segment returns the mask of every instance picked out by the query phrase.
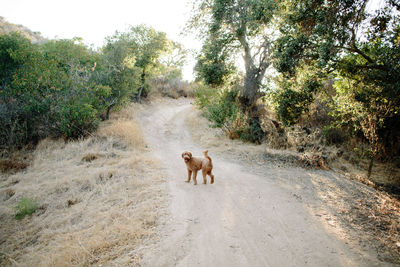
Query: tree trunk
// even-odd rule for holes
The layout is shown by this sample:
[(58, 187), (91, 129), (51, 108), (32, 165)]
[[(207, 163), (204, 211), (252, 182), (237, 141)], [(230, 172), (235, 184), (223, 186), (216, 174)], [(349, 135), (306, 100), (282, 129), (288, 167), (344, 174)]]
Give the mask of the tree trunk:
[(249, 108), (253, 107), (259, 96), (259, 91), (260, 85), (257, 78), (256, 78), (254, 74), (254, 70), (250, 70), (249, 72), (246, 72), (246, 74), (243, 87), (241, 91), (241, 95), (240, 97), (241, 103), (244, 107)]
[(260, 89), (261, 84), (265, 74), (266, 70), (269, 65), (269, 62), (266, 56), (266, 50), (262, 54), (264, 55), (258, 64), (256, 65), (250, 51), (247, 41), (242, 37), (241, 42), (244, 47), (244, 57), (243, 55), (245, 66), (245, 72), (244, 85), (241, 91), (240, 101), (243, 106), (252, 109), (256, 102), (261, 96)]
[(374, 161), (374, 157), (376, 156), (373, 155), (370, 160), (368, 169), (368, 173), (367, 175), (368, 179), (370, 178), (372, 171)]
[(143, 71), (141, 75), (141, 81), (142, 85), (138, 90), (138, 95), (137, 93), (136, 101), (140, 103), (141, 101), (141, 95), (144, 87), (145, 81), (145, 70), (143, 67)]
[(105, 119), (106, 120), (110, 119), (109, 118), (110, 111), (112, 107), (111, 105), (107, 107)]
[(259, 70), (254, 68), (247, 71), (246, 74), (243, 87), (241, 90), (241, 94), (239, 98), (240, 104), (242, 111), (247, 117), (247, 121), (249, 128), (249, 132), (251, 137), (251, 141), (257, 143), (261, 143), (265, 137), (265, 134), (261, 127), (261, 123), (259, 115), (259, 107), (255, 104), (261, 95), (259, 91), (260, 90), (261, 82), (258, 76)]
[(267, 68), (270, 64), (269, 57), (269, 49), (270, 45), (267, 39), (262, 47), (263, 51), (259, 54), (260, 56), (259, 62), (256, 65), (252, 55), (250, 47), (245, 34), (238, 37), (239, 41), (243, 47), (244, 51), (243, 59), (244, 59), (246, 74), (245, 72), (244, 84), (239, 99), (242, 110), (247, 117), (250, 134), (253, 142), (260, 143), (264, 140), (265, 134), (262, 129), (259, 114), (259, 109), (256, 103), (257, 101), (262, 95), (260, 91), (261, 84)]

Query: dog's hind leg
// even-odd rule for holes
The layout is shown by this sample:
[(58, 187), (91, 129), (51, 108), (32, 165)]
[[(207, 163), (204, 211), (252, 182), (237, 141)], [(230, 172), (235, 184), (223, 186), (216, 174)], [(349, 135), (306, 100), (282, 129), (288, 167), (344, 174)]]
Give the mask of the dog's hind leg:
[(185, 181), (189, 183), (191, 179), (192, 171), (188, 169), (188, 179)]
[(193, 177), (194, 185), (197, 185), (197, 178), (196, 180), (197, 174), (197, 170), (196, 170), (194, 171), (193, 172)]
[(208, 173), (208, 174), (211, 178), (211, 182), (209, 183), (213, 184), (214, 182), (214, 176), (210, 170)]
[(207, 180), (206, 176), (207, 174), (206, 170), (203, 169), (202, 171), (203, 179), (203, 183), (206, 184), (207, 184)]

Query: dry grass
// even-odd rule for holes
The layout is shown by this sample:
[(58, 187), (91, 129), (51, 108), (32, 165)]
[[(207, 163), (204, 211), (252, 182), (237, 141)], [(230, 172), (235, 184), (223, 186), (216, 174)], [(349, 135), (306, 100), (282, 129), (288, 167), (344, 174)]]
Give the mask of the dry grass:
[(150, 87), (151, 89), (149, 93), (149, 97), (150, 99), (162, 97), (167, 97), (177, 99), (180, 97), (193, 97), (194, 93), (188, 82), (184, 82), (177, 78), (173, 79), (162, 76), (154, 78), (150, 81), (151, 85)]
[(22, 170), (26, 168), (27, 168), (28, 164), (27, 162), (23, 162), (16, 160), (15, 160), (4, 159), (0, 160), (0, 172), (4, 172), (2, 173), (9, 172), (14, 172)]
[[(32, 164), (25, 171), (13, 174), (0, 174), (0, 266), (87, 266), (91, 265), (122, 266), (136, 266), (141, 256), (135, 248), (154, 235), (158, 217), (164, 202), (164, 182), (160, 172), (156, 168), (157, 163), (146, 150), (142, 132), (135, 121), (121, 116), (102, 125), (95, 136), (84, 140), (66, 143), (61, 140), (42, 140), (34, 152)], [(18, 221), (14, 218), (14, 207), (21, 197), (35, 198), (39, 203), (39, 209), (32, 215)]]
[(98, 135), (102, 137), (107, 137), (112, 136), (120, 138), (123, 142), (132, 146), (139, 150), (145, 148), (145, 143), (142, 132), (140, 128), (136, 122), (131, 120), (114, 120), (116, 121), (109, 122), (98, 130)]

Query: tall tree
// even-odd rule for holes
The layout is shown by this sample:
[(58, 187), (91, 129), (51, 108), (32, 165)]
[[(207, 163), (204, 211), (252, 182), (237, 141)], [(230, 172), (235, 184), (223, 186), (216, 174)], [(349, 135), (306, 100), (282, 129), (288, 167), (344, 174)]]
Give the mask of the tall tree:
[(196, 28), (200, 30), (204, 39), (204, 43), (202, 53), (199, 58), (197, 68), (205, 80), (212, 84), (221, 84), (224, 76), (228, 74), (232, 69), (232, 62), (237, 54), (242, 52), (245, 71), (244, 82), (241, 90), (240, 101), (243, 109), (247, 112), (253, 109), (257, 99), (261, 96), (260, 92), (261, 84), (267, 69), (271, 63), (271, 50), (272, 34), (267, 30), (270, 24), (277, 6), (273, 0), (232, 0), (228, 1), (218, 0), (204, 0), (198, 2), (194, 9), (194, 13), (189, 24), (192, 28)]

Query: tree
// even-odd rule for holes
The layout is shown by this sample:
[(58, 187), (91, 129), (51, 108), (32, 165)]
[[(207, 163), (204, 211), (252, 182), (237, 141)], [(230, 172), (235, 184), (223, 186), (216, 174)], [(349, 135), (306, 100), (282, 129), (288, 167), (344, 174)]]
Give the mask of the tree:
[(98, 83), (106, 85), (112, 89), (111, 93), (105, 101), (106, 109), (105, 119), (108, 119), (111, 109), (117, 107), (121, 106), (128, 102), (137, 92), (137, 90), (140, 86), (140, 78), (141, 70), (134, 66), (135, 61), (135, 57), (131, 47), (130, 40), (125, 33), (116, 32), (113, 36), (106, 38), (106, 44), (102, 49), (100, 58), (97, 65), (94, 80)]
[(182, 69), (186, 61), (189, 51), (183, 47), (180, 43), (169, 40), (168, 39), (166, 49), (166, 53), (160, 57), (159, 61), (160, 65), (158, 66), (159, 74), (158, 72), (159, 79), (161, 76), (169, 80), (182, 80)]
[(204, 41), (203, 46), (201, 52), (197, 57), (197, 62), (195, 68), (195, 70), (199, 79), (204, 80), (205, 83), (214, 87), (222, 86), (236, 70), (233, 60), (231, 60), (231, 47), (222, 45), (224, 44), (223, 40), (216, 40), (210, 37)]
[(189, 51), (185, 49), (180, 43), (169, 40), (167, 41), (166, 50), (166, 54), (162, 57), (160, 59), (160, 63), (169, 68), (169, 67), (176, 68), (182, 68), (186, 61), (187, 56)]
[(240, 90), (239, 101), (241, 109), (247, 118), (248, 128), (251, 129), (252, 141), (261, 142), (264, 136), (264, 132), (262, 131), (256, 101), (263, 95), (260, 91), (266, 70), (271, 64), (271, 50), (273, 35), (269, 28), (277, 6), (274, 0), (231, 0), (229, 1), (217, 0), (208, 1), (204, 0), (198, 2), (194, 9), (194, 15), (189, 23), (189, 27), (199, 29), (204, 40), (201, 56), (198, 57), (197, 70), (206, 83), (217, 86), (223, 84), (225, 79), (234, 71), (234, 64), (235, 58), (238, 53), (242, 53), (245, 71), (243, 83)]
[(134, 66), (139, 68), (142, 70), (141, 79), (141, 86), (138, 90), (137, 97), (137, 101), (140, 102), (141, 95), (145, 86), (146, 79), (146, 75), (150, 68), (155, 66), (159, 63), (158, 61), (163, 54), (167, 51), (168, 40), (164, 32), (159, 32), (150, 27), (144, 25), (140, 25), (135, 27), (131, 27), (129, 32), (127, 34), (128, 38), (130, 41), (130, 47), (133, 52), (135, 57), (135, 61)]
[[(399, 6), (395, 1), (387, 0), (384, 7), (375, 10), (367, 9), (371, 1), (357, 0), (344, 1), (302, 0), (282, 1), (280, 6), (282, 14), (280, 31), (281, 35), (277, 41), (274, 55), (276, 69), (282, 73), (284, 78), (290, 81), (298, 75), (298, 70), (305, 65), (313, 66), (325, 75), (325, 79), (332, 78), (336, 81), (337, 92), (340, 97), (335, 109), (336, 113), (343, 115), (336, 119), (351, 122), (353, 127), (361, 130), (370, 144), (373, 157), (386, 155), (391, 146), (385, 140), (395, 140), (400, 132), (399, 120), (400, 102), (400, 51), (399, 35), (400, 31)], [(398, 149), (393, 148), (392, 153), (398, 153)], [(365, 116), (357, 116), (360, 111)], [(314, 92), (323, 88), (319, 86)]]
[[(209, 66), (215, 69), (220, 69), (220, 74), (213, 78), (207, 79), (213, 83), (219, 83), (221, 78), (229, 72), (229, 63), (238, 52), (243, 53), (243, 58), (245, 70), (244, 83), (242, 87), (240, 99), (243, 107), (248, 111), (253, 107), (257, 99), (261, 96), (260, 92), (261, 84), (267, 69), (271, 63), (270, 53), (271, 55), (272, 35), (268, 28), (272, 20), (276, 7), (274, 0), (234, 0), (230, 1), (214, 0), (212, 1), (201, 1), (195, 9), (195, 13), (190, 22), (191, 27), (200, 29), (204, 37), (205, 41), (203, 45), (203, 54), (199, 58), (199, 66)], [(212, 71), (207, 71), (203, 74), (205, 78), (214, 75)]]

